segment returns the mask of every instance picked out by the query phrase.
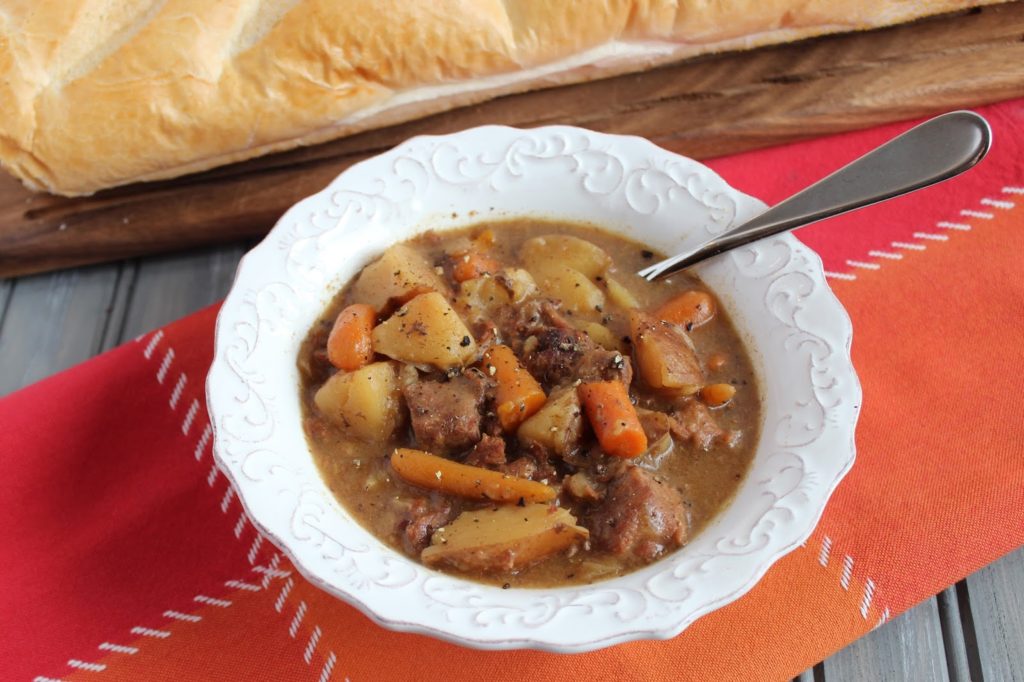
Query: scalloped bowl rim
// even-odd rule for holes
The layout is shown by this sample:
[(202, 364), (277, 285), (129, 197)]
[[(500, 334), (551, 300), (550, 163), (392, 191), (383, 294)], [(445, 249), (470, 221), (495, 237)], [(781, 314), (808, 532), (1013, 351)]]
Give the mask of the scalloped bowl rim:
[[(673, 638), (698, 618), (746, 594), (775, 562), (806, 541), (816, 526), (834, 489), (853, 465), (861, 389), (850, 358), (852, 322), (826, 283), (820, 258), (791, 235), (780, 235), (710, 260), (695, 269), (723, 301), (752, 356), (766, 403), (756, 460), (731, 504), (686, 547), (637, 572), (587, 586), (502, 590), (431, 571), (381, 544), (347, 514), (317, 474), (298, 419), (296, 352), (311, 323), (341, 285), (387, 245), (428, 229), (453, 229), (492, 218), (535, 217), (590, 222), (669, 252), (695, 244), (764, 209), (764, 204), (732, 188), (706, 166), (660, 148), (645, 139), (558, 125), (525, 130), (500, 126), (482, 126), (447, 135), (415, 137), (382, 154), (349, 167), (321, 191), (296, 203), (241, 261), (231, 289), (217, 317), (214, 358), (207, 380), (207, 401), (214, 430), (214, 459), (230, 480), (250, 519), (311, 582), (355, 607), (384, 628), (423, 634), (479, 649), (531, 648), (559, 652), (582, 652), (632, 640)], [(806, 366), (811, 366), (800, 390), (767, 380)], [(535, 210), (521, 211), (508, 201), (522, 195)], [(802, 442), (817, 427), (813, 441)]]

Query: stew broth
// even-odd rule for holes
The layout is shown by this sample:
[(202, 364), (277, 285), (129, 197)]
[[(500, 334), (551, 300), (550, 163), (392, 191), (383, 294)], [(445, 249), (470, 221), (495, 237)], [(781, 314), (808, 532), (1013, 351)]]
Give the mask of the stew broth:
[[(383, 274), (389, 255), (365, 269), (336, 296), (306, 337), (298, 359), (305, 430), (318, 467), (336, 498), (362, 525), (388, 545), (416, 559), (445, 555), (449, 526), (463, 513), (467, 523), (481, 521), (471, 513), (506, 507), (531, 507), (522, 496), (507, 504), (477, 496), (453, 495), (396, 472), (397, 447), (422, 451), (512, 476), (512, 486), (527, 478), (552, 490), (553, 504), (572, 513), (574, 522), (552, 524), (540, 551), (514, 539), (502, 550), (469, 548), (435, 564), (439, 569), (506, 587), (544, 587), (595, 582), (626, 573), (670, 553), (699, 533), (733, 496), (750, 465), (759, 438), (760, 396), (750, 359), (728, 317), (701, 281), (685, 272), (651, 284), (632, 274), (661, 256), (642, 245), (588, 225), (534, 220), (483, 223), (463, 231), (425, 234), (404, 244), (435, 276), (404, 266)], [(429, 323), (420, 324), (416, 306), (439, 302), (431, 291), (438, 290), (471, 334), (456, 343), (469, 349), (454, 365), (445, 360), (402, 362), (393, 357), (415, 353), (400, 341), (436, 333)], [(540, 417), (528, 428), (534, 406), (514, 402), (527, 418), (508, 426), (502, 419), (520, 419), (515, 410), (499, 413), (500, 377), (497, 343), (508, 347), (552, 403), (557, 399), (571, 406), (550, 428)], [(334, 377), (369, 370), (337, 369), (337, 365), (378, 368), (391, 397), (369, 405), (382, 405), (385, 417), (370, 424), (365, 408), (353, 407), (361, 397), (349, 386), (341, 404), (316, 395)], [(627, 390), (646, 442), (637, 456), (637, 428), (625, 426), (615, 436), (591, 411), (598, 402), (584, 387), (614, 388), (632, 374)], [(362, 310), (376, 342), (359, 351), (359, 324), (348, 325), (331, 351), (328, 343), (339, 315), (356, 315)], [(709, 309), (687, 309), (686, 291), (710, 303), (714, 317), (702, 323)], [(591, 261), (576, 241), (560, 253), (561, 236), (572, 236), (597, 248)], [(657, 354), (664, 340), (684, 363), (676, 367)], [(437, 485), (455, 480), (445, 467), (436, 467)], [(588, 281), (567, 279), (562, 270), (572, 264)], [(536, 429), (537, 423), (556, 434), (551, 441)], [(463, 352), (442, 342), (441, 355)], [(383, 336), (388, 329), (401, 330), (398, 341)], [(538, 434), (544, 443), (520, 436), (523, 430)], [(684, 365), (691, 354), (699, 364), (695, 370)], [(350, 412), (339, 417), (336, 403)]]

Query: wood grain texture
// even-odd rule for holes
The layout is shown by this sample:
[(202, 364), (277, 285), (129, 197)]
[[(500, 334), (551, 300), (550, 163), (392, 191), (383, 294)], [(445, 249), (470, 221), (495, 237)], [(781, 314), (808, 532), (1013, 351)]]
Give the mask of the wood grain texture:
[(12, 291), (13, 285), (12, 280), (0, 280), (0, 329), (2, 329), (4, 317), (5, 317)]
[(840, 680), (884, 680), (891, 682), (927, 680), (936, 682), (949, 680), (936, 600), (931, 598), (908, 611), (900, 617), (878, 628), (824, 661), (825, 680), (829, 682)]
[[(0, 283), (0, 396), (47, 377), (154, 328), (164, 325), (223, 298), (230, 287), (236, 267), (247, 246), (235, 245), (208, 252), (180, 254), (106, 266), (82, 268), (46, 275), (39, 275)], [(11, 299), (4, 309), (8, 290)]]
[(819, 663), (818, 665), (808, 669), (792, 680), (794, 682), (823, 682), (824, 680), (823, 664)]
[(323, 187), (340, 171), (413, 135), (449, 132), (489, 122), (528, 127), (556, 122), (580, 125), (603, 131), (642, 135), (676, 152), (704, 158), (1024, 95), (1024, 3), (1017, 2), (860, 34), (839, 35), (750, 52), (703, 57), (653, 71), (567, 87), (525, 93), (312, 147), (275, 155), (168, 182), (129, 186), (77, 200), (30, 193), (9, 176), (0, 177), (0, 277), (166, 251), (228, 242), (265, 233), (289, 205)]
[(233, 281), (238, 263), (246, 249), (239, 245), (203, 252), (193, 252), (148, 259), (140, 264), (137, 277), (126, 307), (125, 317), (119, 333), (122, 342), (166, 324), (220, 300), (226, 295)]
[(971, 613), (977, 640), (978, 657), (983, 679), (987, 681), (1024, 681), (1024, 547), (974, 574), (967, 579)]
[[(968, 653), (967, 636), (965, 632), (967, 625), (962, 621), (957, 594), (957, 586), (953, 586), (936, 595), (936, 600), (944, 647), (949, 678), (953, 682), (970, 682), (972, 678)], [(971, 634), (973, 642), (973, 630)]]
[(100, 351), (109, 314), (108, 307), (118, 283), (119, 266), (114, 265), (72, 270), (51, 275), (18, 279), (13, 285), (0, 333), (0, 397), (87, 359)]

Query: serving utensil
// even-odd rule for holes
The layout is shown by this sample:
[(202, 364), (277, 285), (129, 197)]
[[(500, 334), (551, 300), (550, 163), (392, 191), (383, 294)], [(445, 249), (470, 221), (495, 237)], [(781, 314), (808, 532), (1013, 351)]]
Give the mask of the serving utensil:
[(955, 111), (931, 119), (898, 136), (748, 221), (721, 234), (693, 250), (676, 255), (640, 270), (638, 274), (650, 282), (691, 266), (703, 260), (760, 239), (903, 195), (952, 178), (976, 165), (987, 153), (991, 145), (991, 128), (983, 117), (971, 111)]

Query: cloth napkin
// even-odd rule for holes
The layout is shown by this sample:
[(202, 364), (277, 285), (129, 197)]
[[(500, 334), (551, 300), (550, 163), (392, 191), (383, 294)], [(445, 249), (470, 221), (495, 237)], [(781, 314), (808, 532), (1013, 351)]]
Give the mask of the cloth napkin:
[[(1024, 543), (1024, 425), (1019, 378), (1024, 368), (1024, 168), (1020, 137), (1024, 130), (1024, 99), (982, 108), (994, 127), (995, 150), (979, 168), (940, 187), (801, 231), (798, 236), (822, 255), (833, 287), (854, 320), (853, 358), (865, 390), (856, 464), (834, 495), (808, 543), (778, 562), (748, 595), (701, 619), (681, 635), (668, 641), (631, 643), (583, 655), (474, 651), (422, 636), (390, 632), (313, 586), (249, 523), (230, 485), (213, 463), (203, 387), (211, 355), (215, 308), (207, 309), (0, 400), (4, 437), (0, 537), (7, 559), (0, 564), (0, 660), (5, 679), (140, 680), (517, 679), (526, 676), (573, 679), (784, 679), (792, 676), (916, 603)], [(912, 125), (904, 123), (716, 160), (711, 165), (737, 187), (772, 203)]]

